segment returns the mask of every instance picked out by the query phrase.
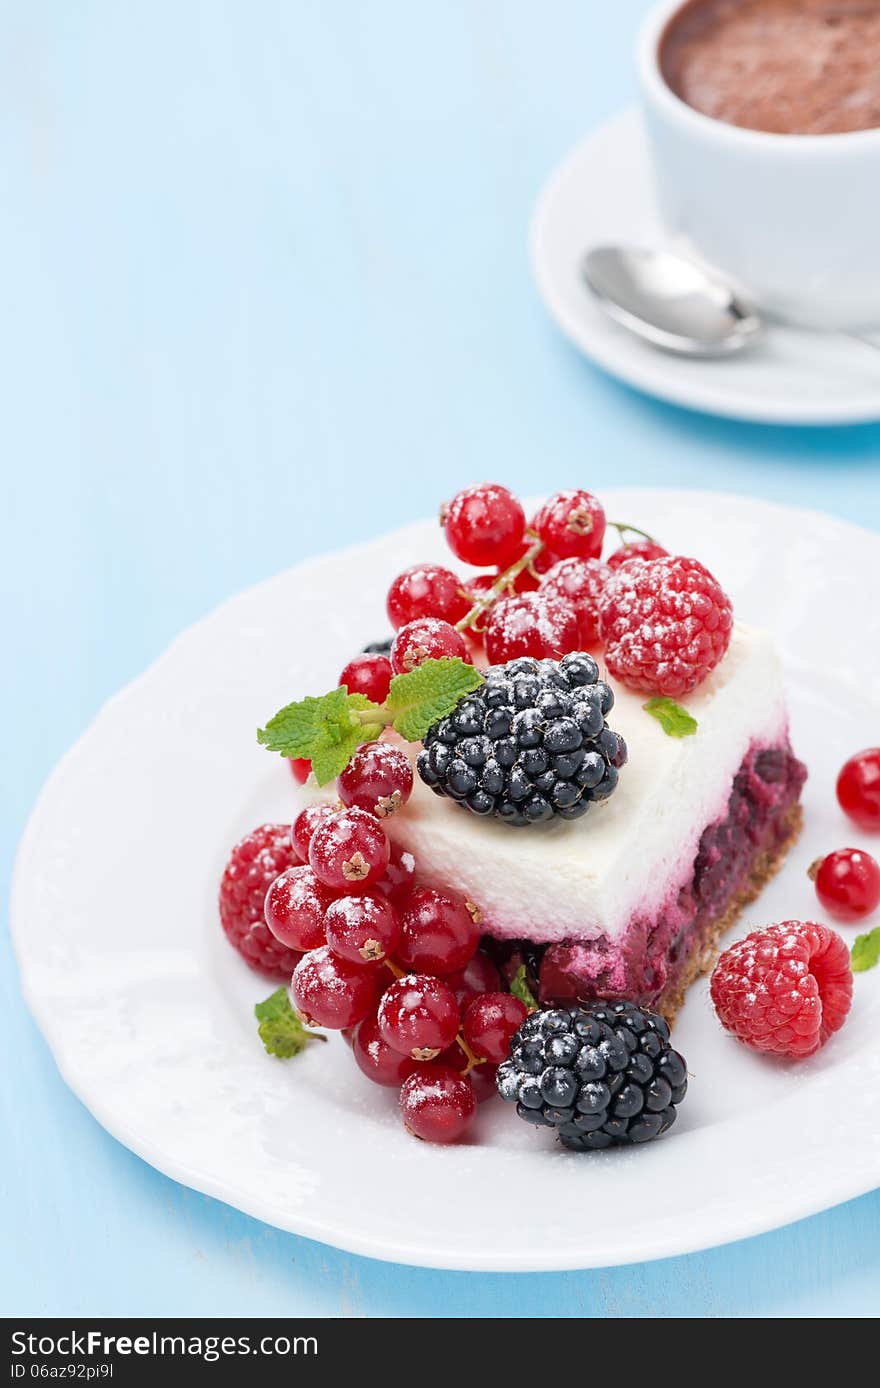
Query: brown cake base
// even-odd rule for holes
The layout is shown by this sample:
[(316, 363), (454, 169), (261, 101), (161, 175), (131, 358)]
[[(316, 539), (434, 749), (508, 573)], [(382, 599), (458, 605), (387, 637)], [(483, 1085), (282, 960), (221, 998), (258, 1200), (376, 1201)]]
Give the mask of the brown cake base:
[(669, 981), (654, 1006), (672, 1023), (684, 1000), (687, 989), (694, 981), (711, 970), (718, 955), (722, 938), (733, 926), (744, 909), (755, 900), (780, 868), (789, 849), (799, 837), (803, 821), (803, 812), (800, 803), (795, 803), (788, 808), (783, 820), (783, 834), (775, 825), (772, 844), (760, 851), (745, 879), (733, 895), (726, 909), (693, 936), (691, 946), (675, 976)]

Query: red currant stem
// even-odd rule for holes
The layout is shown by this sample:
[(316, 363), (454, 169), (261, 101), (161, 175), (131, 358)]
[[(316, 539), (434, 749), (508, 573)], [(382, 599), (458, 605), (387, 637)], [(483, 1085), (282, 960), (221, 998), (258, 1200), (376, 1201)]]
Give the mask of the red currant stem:
[(395, 978), (399, 979), (405, 976), (405, 971), (393, 961), (387, 958), (382, 961), (395, 977)]
[(484, 1059), (475, 1055), (465, 1040), (460, 1031), (456, 1038), (457, 1043), (464, 1053), (469, 1062), (463, 1074), (467, 1075), (474, 1068), (484, 1063)]
[(658, 543), (654, 536), (636, 526), (626, 523), (621, 523), (609, 520), (608, 525), (617, 530), (623, 545), (627, 544), (626, 534), (634, 534), (639, 536), (646, 541), (653, 544)]
[[(544, 547), (543, 541), (535, 537), (532, 544), (519, 559), (499, 575), (494, 584), (479, 597), (472, 608), (456, 625), (456, 630), (463, 631), (475, 625), (481, 614), (508, 591), (517, 578), (524, 570), (532, 565)], [(526, 532), (531, 538), (533, 532)]]

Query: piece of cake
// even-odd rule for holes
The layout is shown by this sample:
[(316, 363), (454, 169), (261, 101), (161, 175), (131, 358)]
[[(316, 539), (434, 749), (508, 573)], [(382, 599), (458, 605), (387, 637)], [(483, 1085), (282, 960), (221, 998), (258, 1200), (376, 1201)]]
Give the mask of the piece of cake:
[[(293, 761), (294, 774), (325, 791), (296, 816), (290, 836), (297, 863), (269, 882), (259, 919), (253, 914), (270, 868), (261, 845), (276, 846), (278, 826), (265, 825), (237, 847), (224, 880), (227, 933), (246, 958), (268, 960), (266, 945), (302, 952), (291, 979), (292, 1007), (281, 989), (257, 1009), (264, 1045), (282, 1055), (305, 1047), (309, 1025), (348, 1031), (355, 1063), (376, 1084), (397, 1087), (403, 1124), (418, 1138), (449, 1143), (465, 1133), (480, 1101), (497, 1091), (524, 1121), (582, 1152), (650, 1141), (669, 1131), (688, 1087), (687, 1063), (670, 1040), (670, 1024), (690, 982), (710, 967), (721, 936), (778, 867), (799, 829), (805, 768), (791, 750), (780, 661), (768, 633), (736, 623), (732, 598), (700, 559), (667, 551), (649, 532), (614, 521), (621, 543), (608, 551), (604, 509), (582, 488), (558, 492), (527, 518), (519, 499), (497, 483), (466, 487), (440, 509), (445, 537), (458, 561), (484, 572), (458, 573), (431, 562), (413, 564), (393, 578), (386, 605), (396, 637), (349, 660), (335, 689), (286, 704), (258, 733), (259, 742)], [(753, 934), (713, 977), (712, 1000), (723, 1023), (752, 1044), (787, 1055), (811, 1054), (845, 1019), (853, 990), (848, 947), (822, 925), (790, 922)]]
[(694, 735), (671, 737), (644, 709), (645, 695), (632, 693), (603, 672), (616, 695), (607, 723), (627, 741), (628, 760), (613, 794), (574, 823), (556, 819), (533, 832), (472, 814), (418, 781), (407, 811), (388, 822), (390, 836), (417, 858), (422, 876), (453, 883), (480, 908), (484, 933), (509, 974), (524, 961), (543, 1002), (592, 997), (623, 997), (675, 1012), (689, 983), (710, 965), (718, 939), (776, 869), (800, 826), (799, 794), (807, 772), (791, 751), (781, 669), (771, 638), (765, 632), (737, 624), (724, 659), (696, 691), (681, 702), (698, 724)]

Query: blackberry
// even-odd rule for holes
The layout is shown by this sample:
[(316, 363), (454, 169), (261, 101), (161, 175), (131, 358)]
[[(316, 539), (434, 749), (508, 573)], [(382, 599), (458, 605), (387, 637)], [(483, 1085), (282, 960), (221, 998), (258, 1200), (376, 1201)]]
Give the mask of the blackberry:
[(517, 825), (540, 823), (556, 817), (569, 821), (581, 817), (593, 802), (606, 799), (617, 786), (618, 772), (628, 758), (624, 740), (605, 724), (605, 716), (613, 706), (613, 690), (598, 679), (598, 667), (591, 655), (577, 651), (557, 660), (523, 657), (489, 669), (480, 688), (461, 699), (452, 713), (429, 728), (416, 764), (421, 778), (436, 794), (452, 798), (473, 813)]
[(669, 1027), (663, 1017), (627, 1001), (598, 1001), (566, 1008), (543, 1008), (532, 1013), (522, 1024), (511, 1041), (509, 1057), (498, 1067), (496, 1082), (500, 1097), (516, 1104), (518, 1116), (534, 1125), (554, 1129), (564, 1146), (577, 1150), (593, 1150), (619, 1144), (640, 1143), (660, 1136), (671, 1127), (688, 1085), (685, 1060), (669, 1044)]

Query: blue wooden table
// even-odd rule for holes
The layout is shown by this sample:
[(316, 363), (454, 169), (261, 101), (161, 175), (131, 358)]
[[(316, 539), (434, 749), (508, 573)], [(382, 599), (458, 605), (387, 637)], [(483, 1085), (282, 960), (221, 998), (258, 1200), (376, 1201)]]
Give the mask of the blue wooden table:
[[(880, 527), (880, 427), (811, 431), (727, 424), (654, 403), (601, 378), (558, 338), (538, 303), (527, 269), (526, 223), (541, 181), (574, 140), (634, 97), (630, 52), (644, 4), (453, 0), (436, 8), (389, 0), (239, 0), (235, 3), (34, 0), (4, 6), (0, 22), (3, 526), (3, 873), (31, 801), (52, 764), (112, 691), (143, 668), (183, 626), (238, 589), (317, 551), (369, 537), (423, 513), (462, 483), (490, 476), (528, 492), (569, 485), (654, 484), (728, 489), (800, 503)], [(546, 1276), (453, 1275), (381, 1265), (279, 1233), (159, 1176), (106, 1135), (66, 1089), (22, 1003), (5, 931), (0, 943), (3, 1064), (0, 1070), (1, 1314), (517, 1315), (574, 1316), (875, 1314), (880, 1283), (880, 1193), (748, 1243), (652, 1265)], [(124, 774), (138, 776), (137, 730)]]

